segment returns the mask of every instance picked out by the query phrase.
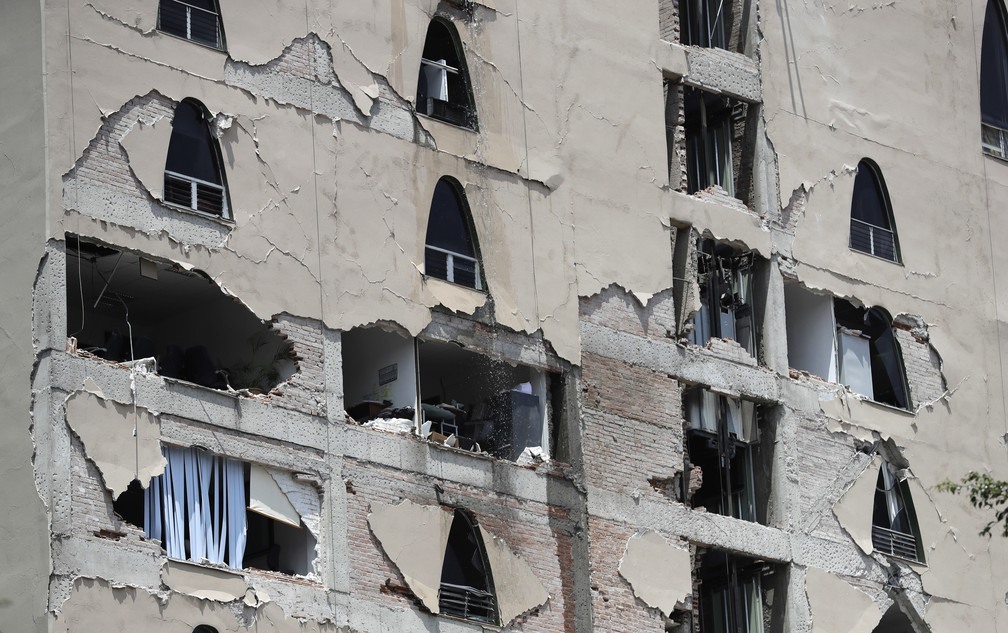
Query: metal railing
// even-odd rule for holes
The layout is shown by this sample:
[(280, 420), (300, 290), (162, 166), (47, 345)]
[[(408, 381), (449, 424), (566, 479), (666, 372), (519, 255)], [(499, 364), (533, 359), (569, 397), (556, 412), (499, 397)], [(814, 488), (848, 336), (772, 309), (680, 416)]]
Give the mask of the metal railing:
[(897, 255), (894, 232), (889, 229), (851, 218), (850, 248), (870, 254), (893, 262), (897, 261)]
[(901, 558), (920, 563), (916, 539), (913, 535), (889, 529), (881, 526), (872, 525), (872, 543), (875, 550), (884, 554)]
[(434, 246), (426, 245), (425, 274), (478, 290), (483, 290), (478, 259)]
[[(437, 90), (433, 95), (429, 85), (426, 91), (417, 102), (417, 112), (462, 127), (474, 127), (473, 113), (467, 104), (457, 98), (453, 100), (448, 90), (443, 91)], [(460, 69), (438, 61), (422, 58), (421, 62), (422, 74), (424, 69), (434, 69), (442, 71), (447, 74), (461, 75)]]
[(158, 21), (158, 29), (167, 33), (216, 48), (223, 48), (219, 17), (218, 13), (177, 0), (161, 0), (159, 4)]
[(992, 156), (1003, 159), (1008, 159), (1008, 130), (1003, 129), (986, 123), (982, 123), (982, 144), (983, 152)]
[(439, 599), (439, 609), (441, 614), (450, 616), (496, 624), (497, 620), (495, 603), (493, 594), (472, 587), (456, 585), (441, 582), (440, 586)]
[(228, 214), (226, 193), (223, 186), (179, 173), (165, 170), (164, 199), (166, 203), (182, 206), (195, 211), (228, 219)]

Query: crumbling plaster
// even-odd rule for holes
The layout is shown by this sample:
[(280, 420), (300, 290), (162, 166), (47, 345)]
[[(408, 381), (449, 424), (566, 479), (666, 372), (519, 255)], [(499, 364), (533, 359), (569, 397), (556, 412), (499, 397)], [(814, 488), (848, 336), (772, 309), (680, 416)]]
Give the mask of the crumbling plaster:
[(636, 534), (628, 541), (624, 555), (620, 562), (619, 572), (632, 586), (636, 596), (649, 606), (657, 609), (667, 616), (671, 615), (677, 604), (683, 605), (692, 593), (692, 582), (691, 577), (692, 560), (688, 548), (676, 547), (658, 533), (649, 531), (642, 534)]

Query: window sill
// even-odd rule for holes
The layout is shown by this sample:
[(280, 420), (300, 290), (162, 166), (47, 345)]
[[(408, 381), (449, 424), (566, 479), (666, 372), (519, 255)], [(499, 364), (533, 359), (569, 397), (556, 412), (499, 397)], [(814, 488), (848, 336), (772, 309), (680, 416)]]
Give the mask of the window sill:
[(1001, 156), (985, 149), (986, 148), (982, 148), (982, 154), (983, 156), (994, 160), (1000, 163), (1004, 164), (1008, 164), (1008, 155)]
[(209, 220), (227, 227), (232, 228), (237, 225), (233, 219), (199, 211), (191, 208), (162, 200), (159, 200), (160, 204), (168, 208), (178, 212), (194, 216), (203, 219)]
[(433, 121), (439, 124), (447, 126), (450, 128), (467, 132), (474, 134), (478, 134), (478, 127), (469, 127), (456, 124), (449, 121), (448, 120), (425, 114), (415, 110), (417, 116), (428, 121)]
[(172, 39), (190, 43), (201, 47), (208, 50), (215, 51), (224, 55), (227, 56), (228, 53), (226, 48), (213, 46), (193, 39), (182, 37), (160, 29), (156, 29), (156, 32), (162, 35), (172, 38)]
[(892, 260), (881, 257), (868, 252), (856, 249), (850, 246), (848, 246), (850, 252), (855, 253), (873, 258), (891, 264), (897, 265), (904, 268), (904, 263), (900, 260)]

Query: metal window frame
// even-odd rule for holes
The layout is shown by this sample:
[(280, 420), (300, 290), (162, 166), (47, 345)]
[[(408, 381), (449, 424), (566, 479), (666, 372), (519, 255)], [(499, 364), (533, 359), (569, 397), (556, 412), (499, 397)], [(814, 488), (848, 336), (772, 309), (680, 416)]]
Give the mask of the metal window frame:
[(481, 266), (479, 259), (460, 253), (428, 244), (424, 246), (428, 250), (446, 255), (446, 281), (467, 287), (466, 285), (456, 282), (454, 278), (455, 267), (454, 263), (456, 258), (472, 263), (474, 267), (475, 284), (473, 289), (479, 291), (484, 291), (482, 283)]
[[(180, 0), (159, 0), (157, 20), (157, 29), (169, 35), (182, 38), (195, 43), (219, 50), (225, 50), (225, 45), (219, 5), (215, 2), (218, 9), (217, 11), (212, 11), (186, 3)], [(167, 3), (174, 4), (185, 8), (186, 20), (186, 35), (183, 37), (162, 29), (162, 8)], [(192, 20), (193, 10), (210, 15), (214, 17), (216, 43), (212, 45), (192, 37)]]
[[(173, 202), (165, 201), (165, 203), (173, 206), (177, 206), (196, 213), (209, 217), (226, 220), (230, 220), (230, 215), (228, 202), (227, 189), (225, 186), (200, 179), (184, 174), (172, 171), (166, 169), (164, 173), (166, 178), (169, 177), (189, 184), (190, 192), (190, 205), (186, 206)], [(200, 210), (198, 207), (198, 184), (221, 192), (221, 214), (219, 215)]]

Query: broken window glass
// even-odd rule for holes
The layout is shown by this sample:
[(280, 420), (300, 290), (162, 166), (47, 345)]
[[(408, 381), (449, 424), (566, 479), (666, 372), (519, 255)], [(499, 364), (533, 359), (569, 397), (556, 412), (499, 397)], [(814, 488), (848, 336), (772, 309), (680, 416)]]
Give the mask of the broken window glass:
[(734, 103), (728, 98), (687, 86), (684, 90), (684, 107), (687, 161), (688, 193), (694, 193), (715, 185), (719, 186), (730, 195), (735, 196), (733, 155), (732, 150), (734, 131), (733, 117)]
[(160, 0), (158, 12), (158, 30), (173, 35), (219, 49), (224, 49), (224, 40), (220, 17), (220, 13), (215, 0)]
[(901, 352), (892, 329), (891, 320), (881, 308), (862, 309), (842, 299), (834, 299), (840, 381), (854, 391), (875, 401), (906, 409), (911, 407)]
[[(163, 451), (167, 462), (164, 473), (152, 479), (140, 499), (134, 486), (115, 501), (116, 512), (131, 523), (139, 513), (146, 537), (161, 542), (169, 558), (225, 565), (234, 569), (253, 568), (303, 575), (313, 572), (316, 539), (302, 523), (300, 515), (268, 469), (211, 453), (201, 449), (166, 446)], [(142, 502), (141, 509), (132, 506)]]
[(701, 482), (699, 488), (691, 492), (688, 488), (683, 492), (684, 498), (694, 507), (703, 507), (710, 512), (754, 522), (759, 521), (765, 514), (762, 507), (764, 500), (757, 498), (757, 489), (754, 474), (754, 463), (759, 457), (756, 453), (759, 441), (756, 404), (750, 402), (717, 394), (705, 389), (696, 388), (684, 393), (683, 399), (684, 413), (687, 423), (687, 451), (685, 469), (687, 474), (699, 466)]
[(267, 392), (296, 371), (289, 344), (276, 332), (204, 275), (176, 264), (155, 260), (139, 254), (81, 240), (69, 234), (66, 239), (68, 336), (76, 339), (79, 351), (113, 362), (127, 362), (154, 357), (159, 375), (220, 389), (230, 388)]
[(475, 129), (477, 122), (468, 73), (458, 36), (453, 24), (444, 18), (436, 17), (429, 25), (419, 72), (417, 98), (417, 112), (458, 126)]
[(680, 0), (680, 18), (681, 40), (684, 45), (691, 45), (714, 48), (728, 49), (726, 21), (733, 6), (733, 0)]
[(702, 239), (697, 241), (698, 275), (701, 307), (694, 317), (691, 342), (702, 346), (712, 337), (736, 340), (750, 355), (757, 356), (757, 335), (753, 304), (754, 255), (748, 252), (739, 252), (726, 245), (717, 244), (711, 240)]
[(894, 262), (900, 262), (899, 246), (888, 195), (878, 166), (868, 159), (864, 159), (859, 162), (854, 184), (851, 209), (850, 248)]
[(435, 187), (429, 215), (425, 246), (425, 274), (478, 290), (483, 290), (481, 268), (469, 219), (469, 211), (460, 185), (452, 179), (443, 176)]
[(988, 0), (984, 24), (981, 58), (980, 96), (983, 148), (985, 152), (1002, 158), (1008, 157), (1008, 32), (1006, 28), (1005, 8), (1001, 0)]
[(176, 108), (172, 123), (172, 130), (165, 167), (164, 196), (165, 202), (203, 213), (227, 219), (229, 215), (226, 188), (223, 177), (218, 146), (210, 131), (206, 113), (202, 105), (190, 100), (184, 100)]
[(493, 624), (498, 624), (498, 619), (493, 581), (482, 538), (475, 522), (466, 512), (456, 509), (449, 535), (443, 563), (439, 594), (439, 609), (441, 614)]
[(765, 595), (764, 578), (773, 575), (773, 570), (764, 562), (730, 554), (719, 550), (697, 549), (698, 568), (696, 574), (699, 584), (699, 608), (700, 630), (706, 633), (763, 633), (765, 618)]
[(877, 480), (874, 501), (872, 527), (872, 543), (875, 550), (888, 555), (923, 563), (923, 550), (919, 536), (919, 530), (911, 501), (910, 492), (905, 480), (900, 480), (891, 464), (883, 462)]

